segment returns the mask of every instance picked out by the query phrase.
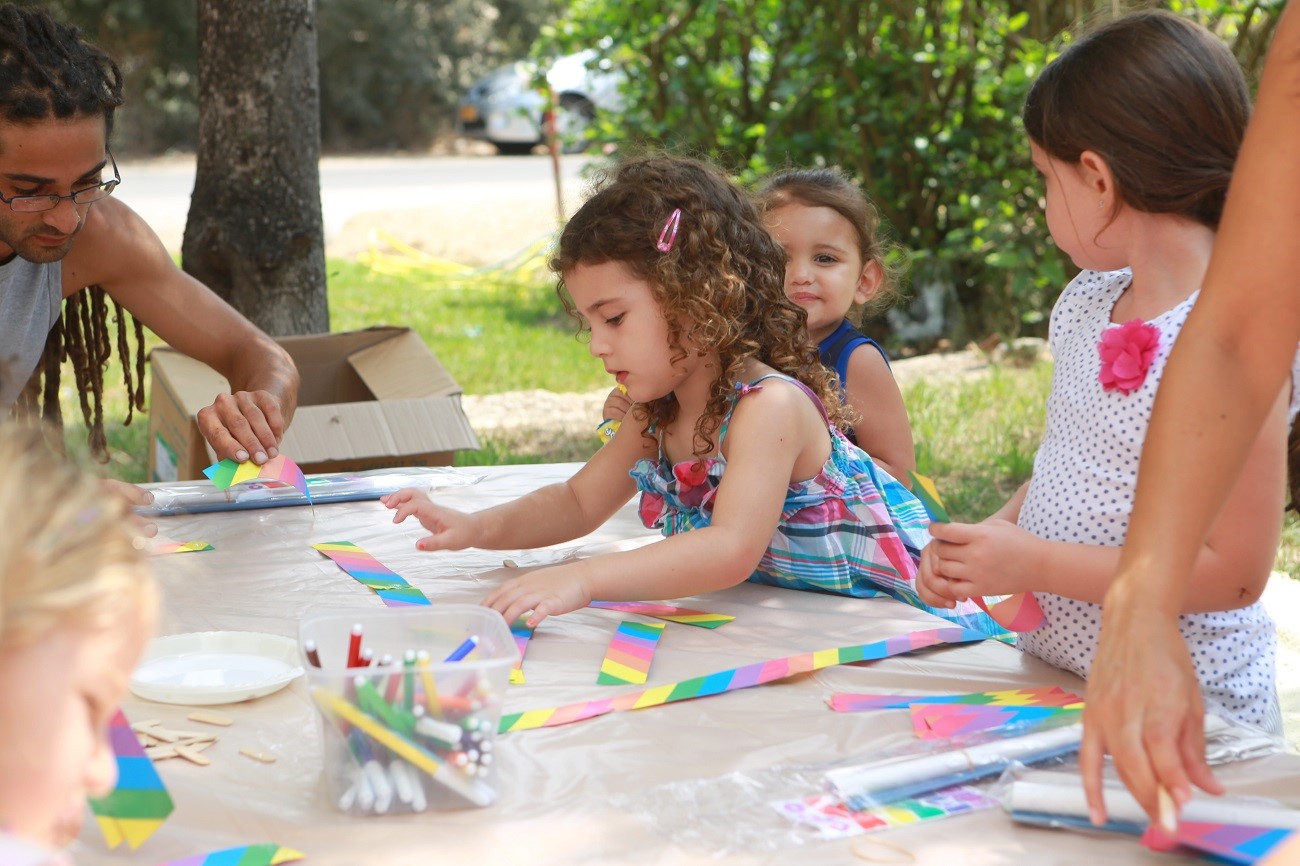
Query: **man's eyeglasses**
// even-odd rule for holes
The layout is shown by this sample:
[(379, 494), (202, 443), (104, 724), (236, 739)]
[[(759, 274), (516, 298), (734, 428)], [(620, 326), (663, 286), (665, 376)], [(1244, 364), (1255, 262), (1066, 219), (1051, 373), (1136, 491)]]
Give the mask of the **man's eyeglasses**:
[(113, 178), (95, 185), (76, 190), (67, 195), (24, 195), (7, 198), (0, 192), (0, 200), (9, 206), (13, 211), (21, 213), (32, 213), (53, 210), (63, 199), (70, 199), (76, 204), (89, 204), (108, 196), (121, 181), (119, 172), (112, 154), (107, 152), (113, 171)]

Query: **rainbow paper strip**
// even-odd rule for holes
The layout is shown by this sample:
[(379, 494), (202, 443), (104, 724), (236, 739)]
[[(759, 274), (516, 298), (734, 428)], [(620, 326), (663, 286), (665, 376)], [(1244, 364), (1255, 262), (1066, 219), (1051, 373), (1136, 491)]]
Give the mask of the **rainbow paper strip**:
[(952, 816), (995, 808), (1001, 802), (974, 786), (956, 786), (920, 796), (862, 810), (853, 810), (829, 794), (818, 794), (801, 799), (776, 802), (772, 804), (779, 813), (794, 822), (815, 827), (823, 838), (841, 838), (900, 826), (932, 821)]
[(430, 601), (419, 589), (411, 585), (404, 579), (384, 566), (370, 554), (351, 542), (339, 541), (313, 544), (313, 548), (330, 558), (337, 565), (355, 579), (373, 590), (390, 607), (417, 605), (429, 605)]
[(829, 649), (751, 664), (679, 682), (626, 693), (612, 698), (502, 715), (499, 732), (558, 726), (614, 712), (639, 709), (751, 687), (836, 665), (876, 660), (941, 644), (959, 644), (983, 640), (988, 636), (975, 630), (950, 627), (915, 632), (867, 644)]
[(522, 668), (522, 663), (528, 647), (530, 640), (534, 633), (534, 628), (529, 626), (522, 617), (510, 626), (510, 630), (515, 641), (519, 654), (519, 658), (512, 667), (509, 677), (509, 684), (525, 684), (525, 677)]
[(164, 786), (151, 760), (146, 755), (125, 714), (119, 709), (110, 722), (109, 741), (116, 757), (118, 779), (115, 789), (103, 798), (89, 798), (89, 804), (109, 848), (114, 849), (125, 840), (134, 851), (155, 832), (174, 809), (172, 798)]
[(707, 612), (666, 604), (650, 602), (619, 602), (597, 601), (589, 604), (589, 608), (594, 608), (638, 614), (683, 624), (713, 629), (734, 620), (734, 616)]
[(304, 859), (306, 855), (299, 851), (274, 844), (259, 844), (230, 848), (171, 861), (161, 866), (277, 866), (281, 864)]
[(982, 705), (1012, 707), (1068, 707), (1072, 705), (1082, 705), (1083, 697), (1054, 686), (1025, 689), (1016, 689), (952, 695), (935, 695), (931, 696), (886, 694), (834, 693), (829, 701), (831, 708), (839, 712), (850, 712), (909, 707), (920, 704), (941, 704)]
[(1070, 721), (1076, 721), (1083, 708), (1082, 703), (1066, 707), (969, 705), (957, 704), (916, 704), (910, 708), (914, 732), (919, 739), (944, 739), (1009, 725), (1031, 725), (1055, 718), (1066, 718)]
[(629, 620), (621, 623), (612, 638), (601, 665), (597, 685), (644, 684), (647, 680), (655, 649), (666, 627), (664, 623), (641, 623)]
[(1291, 837), (1296, 831), (1284, 829), (1217, 823), (1180, 821), (1172, 840), (1152, 824), (1142, 838), (1143, 845), (1158, 851), (1178, 851), (1180, 846), (1209, 855), (1221, 862), (1232, 864), (1255, 864)]
[(227, 458), (204, 469), (204, 473), (213, 483), (217, 489), (223, 490), (237, 484), (252, 480), (266, 480), (282, 482), (294, 486), (310, 503), (311, 497), (304, 473), (294, 461), (281, 454), (260, 465), (250, 461), (239, 463)]
[(182, 542), (167, 540), (161, 540), (155, 542), (150, 548), (150, 554), (159, 555), (177, 553), (210, 551), (215, 549), (210, 543), (200, 540), (196, 541)]
[(931, 479), (912, 470), (907, 470), (911, 480), (911, 492), (921, 502), (932, 522), (950, 522), (950, 518), (935, 485)]

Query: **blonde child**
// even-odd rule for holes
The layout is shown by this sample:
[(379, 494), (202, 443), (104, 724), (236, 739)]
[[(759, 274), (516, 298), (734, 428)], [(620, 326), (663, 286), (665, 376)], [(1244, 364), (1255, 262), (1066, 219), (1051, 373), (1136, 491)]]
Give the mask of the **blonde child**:
[[(768, 229), (786, 253), (785, 290), (788, 297), (807, 312), (810, 338), (817, 343), (821, 362), (838, 376), (840, 400), (848, 406), (851, 422), (841, 428), (850, 442), (858, 445), (893, 476), (903, 478), (915, 468), (915, 450), (906, 408), (883, 349), (851, 324), (846, 317), (855, 306), (870, 304), (873, 309), (885, 309), (898, 295), (884, 265), (885, 245), (879, 235), (879, 213), (865, 195), (837, 168), (790, 169), (775, 174), (764, 183), (755, 197)], [(602, 417), (619, 423), (632, 406), (623, 388), (615, 388), (606, 399)]]
[[(434, 504), (416, 490), (403, 490), (384, 498), (397, 523), (414, 515), (432, 534), (417, 543), (424, 550), (533, 548), (570, 540), (594, 530), (640, 490), (642, 520), (669, 536), (663, 543), (538, 570), (502, 585), (484, 601), (511, 621), (532, 610), (531, 622), (584, 607), (593, 600), (669, 599), (714, 591), (746, 581), (859, 596), (887, 593), (914, 604), (915, 560), (926, 540), (924, 509), (912, 495), (839, 434), (832, 422), (842, 413), (833, 376), (819, 362), (806, 330), (805, 315), (784, 293), (784, 256), (744, 192), (707, 164), (682, 158), (647, 157), (620, 165), (566, 225), (551, 267), (560, 277), (561, 298), (589, 332), (590, 348), (636, 403), (611, 441), (569, 480), (488, 510), (466, 515)], [(980, 616), (962, 608), (949, 618), (978, 623)]]
[(52, 452), (38, 430), (10, 422), (0, 425), (0, 465), (22, 469), (0, 484), (0, 522), (6, 529), (0, 541), (0, 693), (5, 696), (0, 718), (0, 862), (10, 866), (67, 862), (54, 851), (77, 835), (86, 815), (86, 796), (106, 794), (114, 785), (117, 767), (106, 733), (153, 623), (155, 597), (144, 554), (135, 544), (123, 501)]
[(817, 343), (821, 362), (837, 374), (841, 396), (856, 417), (855, 426), (845, 429), (845, 435), (894, 476), (902, 478), (915, 467), (915, 452), (907, 411), (882, 346), (861, 333), (846, 317), (853, 308), (868, 304), (875, 308), (886, 308), (898, 295), (884, 264), (885, 245), (879, 235), (879, 214), (863, 192), (835, 167), (785, 170), (767, 179), (756, 196), (767, 227), (786, 253), (785, 290), (788, 297), (807, 312), (809, 336)]
[[(994, 515), (979, 525), (936, 525), (924, 554), (919, 582), (922, 598), (937, 606), (978, 595), (1034, 591), (1047, 623), (1019, 640), (1025, 651), (1087, 677), (1097, 643), (1102, 600), (1112, 581), (1129, 523), (1143, 441), (1165, 362), (1201, 286), (1250, 108), (1246, 83), (1231, 53), (1209, 31), (1168, 12), (1141, 12), (1113, 21), (1082, 37), (1045, 68), (1026, 100), (1024, 119), (1034, 163), (1045, 181), (1046, 222), (1056, 244), (1083, 270), (1064, 290), (1052, 314), (1050, 337), (1055, 366), (1044, 438), (1035, 460), (1033, 477)], [(1285, 476), (1286, 406), (1279, 394), (1240, 476), (1220, 505), (1212, 530), (1200, 546), (1179, 621), (1210, 711), (1275, 732), (1281, 727), (1274, 668), (1274, 625), (1257, 601), (1268, 577), (1279, 537)]]

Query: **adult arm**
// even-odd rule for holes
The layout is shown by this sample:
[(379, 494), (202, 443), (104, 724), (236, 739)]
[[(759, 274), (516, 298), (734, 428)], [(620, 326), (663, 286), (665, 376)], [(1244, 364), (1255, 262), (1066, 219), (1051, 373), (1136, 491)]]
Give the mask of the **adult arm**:
[(907, 471), (916, 469), (914, 442), (906, 408), (897, 382), (879, 350), (870, 345), (860, 345), (850, 354), (847, 370), (846, 400), (860, 418), (853, 428), (859, 446), (896, 478), (905, 479)]
[(291, 358), (275, 342), (204, 285), (177, 267), (155, 234), (127, 205), (111, 197), (95, 203), (87, 212), (85, 225), (63, 263), (63, 289), (65, 297), (89, 285), (98, 285), (169, 345), (217, 370), (230, 382), (231, 394), (216, 395), (214, 403), (199, 412), (199, 428), (219, 458), (264, 462), (274, 455), (296, 408), (299, 377)]
[(1286, 378), (1300, 335), (1300, 299), (1296, 283), (1300, 268), (1300, 79), (1300, 12), (1284, 10), (1270, 49), (1257, 100), (1234, 175), (1201, 298), (1190, 315), (1167, 366), (1144, 447), (1131, 526), (1115, 578), (1105, 597), (1100, 642), (1089, 683), (1081, 766), (1094, 822), (1105, 819), (1100, 777), (1103, 755), (1109, 751), (1122, 780), (1154, 821), (1161, 819), (1158, 790), (1167, 790), (1180, 805), (1191, 796), (1191, 784), (1220, 792), (1204, 759), (1202, 702), (1190, 658), (1176, 627), (1197, 552)]

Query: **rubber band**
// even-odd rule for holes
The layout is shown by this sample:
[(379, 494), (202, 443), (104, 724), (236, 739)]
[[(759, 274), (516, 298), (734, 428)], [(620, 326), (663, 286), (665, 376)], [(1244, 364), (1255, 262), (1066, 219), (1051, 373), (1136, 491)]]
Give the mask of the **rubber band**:
[[(850, 852), (858, 859), (874, 863), (888, 863), (892, 864), (916, 862), (916, 855), (911, 850), (900, 845), (875, 836), (857, 836), (850, 845)], [(862, 849), (869, 845), (873, 845), (897, 855), (886, 859), (872, 855)]]

